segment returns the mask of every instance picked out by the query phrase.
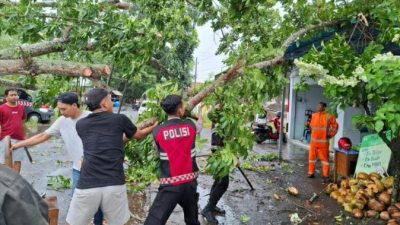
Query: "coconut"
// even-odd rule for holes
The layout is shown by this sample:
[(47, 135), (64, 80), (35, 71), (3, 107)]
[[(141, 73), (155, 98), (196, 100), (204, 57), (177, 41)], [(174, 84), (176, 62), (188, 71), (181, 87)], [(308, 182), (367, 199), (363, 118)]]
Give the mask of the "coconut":
[(287, 189), (290, 194), (296, 196), (300, 193), (298, 191), (297, 188), (294, 187), (290, 187)]
[(364, 215), (362, 210), (357, 208), (355, 209), (353, 209), (352, 212), (353, 216), (358, 219), (364, 218), (363, 217)]
[(340, 187), (346, 189), (350, 187), (349, 180), (347, 179), (343, 179), (341, 182)]
[(387, 211), (388, 211), (390, 215), (396, 212), (399, 212), (399, 209), (397, 207), (393, 206), (389, 206), (387, 209)]
[(355, 196), (350, 193), (346, 195), (345, 198), (345, 202), (353, 202), (351, 201), (355, 200)]
[(333, 183), (331, 183), (325, 188), (325, 192), (328, 194), (330, 194), (334, 191), (338, 190), (338, 188), (337, 184)]
[(368, 203), (368, 208), (371, 209), (378, 211), (376, 212), (381, 212), (385, 210), (385, 208), (384, 204), (381, 203), (377, 200), (373, 198), (369, 200)]
[(374, 177), (380, 180), (382, 179), (382, 177), (379, 173), (373, 172), (369, 174), (370, 179), (371, 178)]
[(386, 211), (384, 211), (380, 213), (380, 217), (382, 220), (386, 220), (386, 221), (390, 219), (390, 216), (388, 212)]
[(354, 205), (354, 207), (362, 210), (363, 208), (364, 210), (365, 205), (366, 204), (360, 201), (356, 201)]
[(370, 210), (366, 211), (365, 215), (366, 213), (365, 217), (366, 215), (366, 217), (375, 218), (378, 213), (374, 210)]
[(390, 205), (391, 201), (391, 195), (390, 195), (386, 192), (382, 192), (380, 195), (379, 193), (378, 200), (386, 205)]
[(330, 195), (330, 197), (336, 200), (337, 200), (338, 197), (341, 196), (339, 192), (340, 191), (333, 191)]
[(351, 213), (353, 210), (353, 205), (352, 207), (351, 203), (345, 203), (341, 206), (343, 206), (345, 211)]
[(395, 212), (392, 214), (391, 215), (392, 218), (397, 220), (400, 219), (400, 212)]
[(353, 178), (352, 178), (350, 179), (349, 180), (349, 185), (352, 186), (353, 185), (357, 185), (358, 184), (358, 180)]
[(375, 193), (377, 193), (381, 192), (385, 190), (385, 186), (384, 185), (380, 180), (376, 180), (375, 184), (376, 184), (378, 190), (379, 191)]
[(348, 194), (348, 193), (347, 189), (346, 189), (342, 187), (338, 190), (340, 194), (340, 195), (344, 196)]
[(339, 196), (337, 199), (338, 202), (342, 204), (345, 203), (345, 197), (343, 196)]
[(356, 177), (357, 177), (357, 179), (365, 180), (369, 178), (368, 174), (367, 174), (363, 172), (359, 172)]
[(386, 188), (390, 188), (393, 187), (394, 181), (394, 177), (392, 176), (388, 176), (390, 177), (384, 177), (382, 180), (383, 183)]
[(367, 185), (367, 189), (371, 189), (373, 193), (372, 196), (370, 194), (369, 192), (368, 195), (368, 196), (372, 197), (375, 196), (373, 195), (379, 192), (378, 186), (374, 183), (375, 184), (369, 184)]
[(350, 189), (352, 194), (356, 194), (359, 190), (359, 187), (356, 185), (352, 185), (354, 186), (350, 186)]
[(375, 195), (375, 193), (374, 193), (372, 188), (368, 188), (366, 189), (365, 189), (367, 197), (369, 198), (373, 198)]

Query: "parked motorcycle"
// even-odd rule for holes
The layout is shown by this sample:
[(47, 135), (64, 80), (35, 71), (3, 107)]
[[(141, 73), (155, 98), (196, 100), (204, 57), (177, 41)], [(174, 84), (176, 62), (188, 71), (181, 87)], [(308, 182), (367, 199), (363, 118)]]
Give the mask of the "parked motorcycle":
[[(267, 140), (279, 140), (279, 134), (278, 132), (274, 132), (272, 126), (268, 124), (266, 119), (264, 120), (257, 116), (256, 121), (253, 125), (252, 130), (256, 137), (256, 142), (259, 144)], [(287, 143), (287, 138), (285, 133), (283, 133), (283, 142), (286, 143)]]

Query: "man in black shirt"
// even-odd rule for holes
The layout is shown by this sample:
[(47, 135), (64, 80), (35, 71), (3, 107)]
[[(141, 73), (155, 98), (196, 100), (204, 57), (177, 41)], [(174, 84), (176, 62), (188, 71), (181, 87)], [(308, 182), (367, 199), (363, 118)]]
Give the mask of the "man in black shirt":
[(111, 96), (106, 89), (96, 88), (89, 91), (85, 96), (85, 102), (92, 113), (85, 118), (78, 121), (76, 125), (77, 132), (81, 139), (83, 144), (84, 153), (80, 179), (74, 194), (67, 217), (67, 222), (72, 225), (87, 225), (96, 211), (100, 207), (108, 224), (117, 225), (124, 225), (129, 219), (130, 215), (128, 205), (123, 166), (124, 154), (124, 138), (131, 139), (131, 138), (140, 139), (144, 138), (153, 130), (157, 123), (149, 127), (142, 129), (138, 129), (124, 114), (113, 114), (113, 104), (111, 100)]
[(5, 166), (1, 165), (0, 166), (0, 225), (22, 225), (26, 224), (33, 225), (48, 225), (48, 208), (45, 202), (27, 181), (24, 180), (21, 176)]

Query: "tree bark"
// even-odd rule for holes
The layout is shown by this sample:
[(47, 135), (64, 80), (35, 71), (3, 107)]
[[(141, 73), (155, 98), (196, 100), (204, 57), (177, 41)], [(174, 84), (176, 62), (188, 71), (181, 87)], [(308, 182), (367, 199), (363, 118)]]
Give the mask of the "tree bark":
[(31, 44), (26, 44), (19, 46), (0, 50), (0, 60), (11, 59), (17, 59), (21, 58), (21, 48), (23, 52), (23, 53), (31, 57), (34, 57), (56, 52), (61, 52), (65, 50), (65, 43), (69, 40), (63, 39), (55, 39), (51, 41), (44, 41), (39, 43)]
[(389, 167), (389, 174), (393, 176), (394, 176), (394, 182), (392, 194), (391, 200), (392, 198), (392, 204), (394, 204), (398, 202), (399, 198), (400, 178), (400, 137), (395, 138), (397, 139), (392, 140), (390, 148), (392, 152), (392, 156), (390, 160)]
[(48, 60), (33, 60), (28, 64), (22, 59), (17, 60), (0, 60), (0, 75), (10, 75), (14, 74), (29, 75), (49, 74), (69, 76), (74, 76), (72, 77), (80, 76), (97, 79), (103, 76), (108, 76), (111, 72), (110, 68), (106, 65), (91, 64), (77, 63), (64, 61)]

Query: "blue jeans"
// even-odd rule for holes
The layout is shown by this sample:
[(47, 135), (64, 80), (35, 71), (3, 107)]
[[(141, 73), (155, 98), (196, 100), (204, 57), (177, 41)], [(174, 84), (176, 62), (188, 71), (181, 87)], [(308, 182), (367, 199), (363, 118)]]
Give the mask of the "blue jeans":
[[(73, 169), (72, 176), (72, 195), (79, 181), (80, 177), (80, 171)], [(94, 222), (93, 220), (94, 225), (102, 225), (103, 223), (103, 214), (101, 210), (101, 208), (100, 207), (94, 216)]]

